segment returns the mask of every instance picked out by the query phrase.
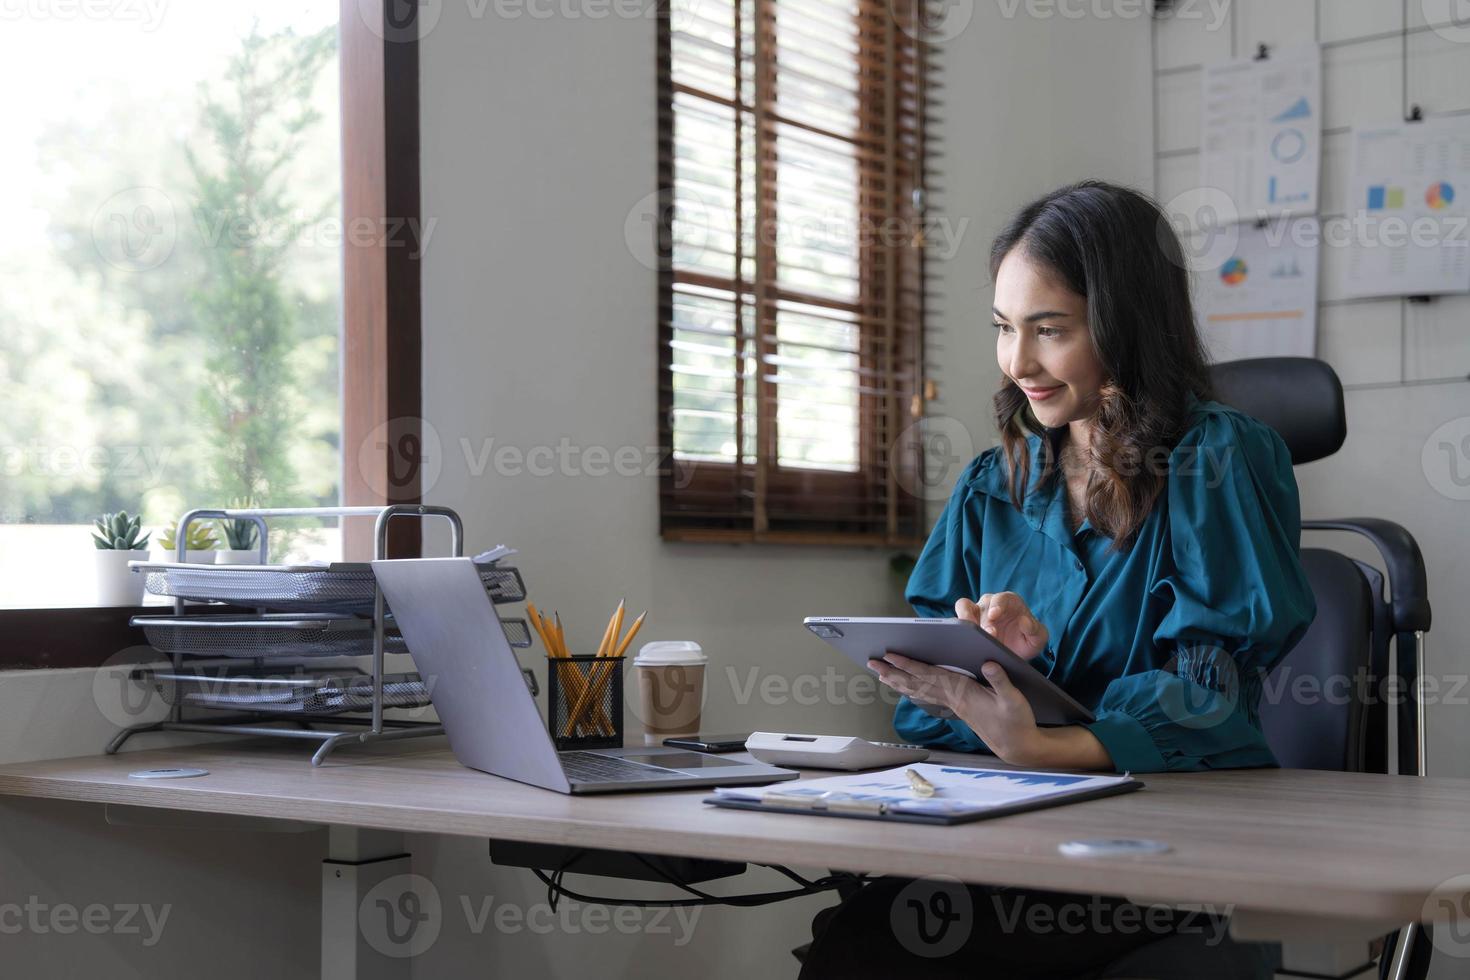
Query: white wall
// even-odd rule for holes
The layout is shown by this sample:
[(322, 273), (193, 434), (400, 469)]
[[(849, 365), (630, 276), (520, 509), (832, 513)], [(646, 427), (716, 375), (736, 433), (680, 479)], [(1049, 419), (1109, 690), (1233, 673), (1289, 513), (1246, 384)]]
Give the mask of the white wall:
[[(694, 637), (713, 657), (706, 729), (849, 732), (891, 738), (888, 705), (853, 705), (846, 680), (834, 686), (840, 703), (801, 704), (783, 695), (798, 678), (852, 675), (798, 624), (805, 614), (895, 609), (899, 585), (887, 577), (887, 550), (666, 544), (658, 540), (656, 482), (650, 477), (471, 474), (460, 443), (516, 447), (655, 446), (656, 292), (654, 273), (634, 260), (625, 241), (625, 219), (655, 187), (655, 40), (652, 22), (561, 18), (477, 19), (451, 3), (421, 46), (424, 214), (438, 220), (424, 268), (425, 415), (443, 444), (444, 468), (425, 498), (461, 510), (473, 548), (503, 541), (519, 546), (531, 596), (539, 605), (561, 609), (573, 647), (595, 644), (608, 611), (624, 596), (635, 610), (651, 609), (643, 639)], [(1002, 5), (985, 3), (959, 37), (943, 45), (946, 174), (937, 203), (955, 228), (968, 221), (958, 252), (940, 267), (933, 350), (942, 398), (939, 408), (967, 428), (976, 451), (990, 444), (989, 399), (996, 382), (985, 257), (997, 225), (1026, 200), (1066, 181), (1094, 175), (1150, 186), (1152, 131), (1148, 105), (1148, 20), (1004, 18)], [(671, 936), (473, 934), (462, 916), (449, 916), (437, 945), (416, 963), (419, 976), (457, 975), (460, 970), (566, 975), (595, 956), (608, 975), (795, 975), (788, 949), (808, 939), (811, 913), (831, 900), (810, 899), (761, 910), (712, 910), (702, 913), (693, 942), (677, 948)], [(542, 901), (544, 890), (527, 875), (490, 869), (480, 842), (417, 840), (417, 868), (433, 880), (447, 903), (493, 896), (519, 903)], [(776, 698), (739, 701), (751, 674), (775, 685)], [(766, 873), (728, 889), (767, 888), (774, 879)], [(600, 881), (602, 894), (627, 894), (633, 886)]]

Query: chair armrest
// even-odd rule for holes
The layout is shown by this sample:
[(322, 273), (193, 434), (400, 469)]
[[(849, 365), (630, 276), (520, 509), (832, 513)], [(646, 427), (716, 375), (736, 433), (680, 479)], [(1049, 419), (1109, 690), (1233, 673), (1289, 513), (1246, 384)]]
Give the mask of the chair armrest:
[(1352, 518), (1301, 521), (1302, 530), (1331, 530), (1352, 532), (1365, 537), (1374, 545), (1384, 562), (1388, 580), (1389, 600), (1394, 620), (1393, 632), (1429, 631), (1431, 622), (1431, 610), (1427, 592), (1427, 576), (1421, 551), (1412, 535), (1399, 524), (1383, 519), (1360, 517)]

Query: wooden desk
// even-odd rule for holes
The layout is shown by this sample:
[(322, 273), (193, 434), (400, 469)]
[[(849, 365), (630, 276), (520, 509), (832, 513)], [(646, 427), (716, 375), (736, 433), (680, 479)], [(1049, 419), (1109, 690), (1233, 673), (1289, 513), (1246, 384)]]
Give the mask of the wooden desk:
[[(941, 873), (969, 881), (1126, 896), (1138, 901), (1235, 905), (1233, 932), (1241, 938), (1363, 942), (1408, 922), (1442, 915), (1467, 892), (1454, 878), (1470, 857), (1470, 780), (1279, 770), (1147, 775), (1139, 793), (953, 827), (920, 827), (855, 820), (718, 810), (700, 802), (707, 790), (569, 797), (466, 769), (455, 761), (441, 738), (349, 748), (313, 769), (299, 746), (270, 741), (225, 743), (0, 766), (0, 794), (280, 819), (379, 830), (574, 844), (602, 848), (913, 876)], [(1063, 840), (1103, 836), (1160, 838), (1174, 847), (1168, 854), (1123, 860), (1065, 858), (1056, 849)], [(208, 768), (209, 776), (177, 780), (130, 780), (129, 771), (168, 766)], [(934, 760), (1000, 765), (991, 758), (937, 752)]]

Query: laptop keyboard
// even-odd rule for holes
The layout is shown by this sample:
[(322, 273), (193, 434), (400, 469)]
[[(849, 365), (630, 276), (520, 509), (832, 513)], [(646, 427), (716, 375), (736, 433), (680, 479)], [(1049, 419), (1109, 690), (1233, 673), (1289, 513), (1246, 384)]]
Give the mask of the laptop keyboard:
[(605, 782), (689, 778), (687, 773), (629, 762), (613, 757), (586, 752), (570, 751), (558, 753), (564, 772), (571, 782)]

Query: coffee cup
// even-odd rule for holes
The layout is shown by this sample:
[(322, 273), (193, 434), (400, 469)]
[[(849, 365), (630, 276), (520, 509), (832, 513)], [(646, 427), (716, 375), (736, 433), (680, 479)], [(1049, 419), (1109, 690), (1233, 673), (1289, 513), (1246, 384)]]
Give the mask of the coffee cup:
[(654, 641), (642, 646), (633, 663), (637, 680), (639, 713), (645, 729), (644, 744), (659, 745), (667, 737), (697, 734), (700, 729), (707, 658), (698, 643), (690, 641)]

